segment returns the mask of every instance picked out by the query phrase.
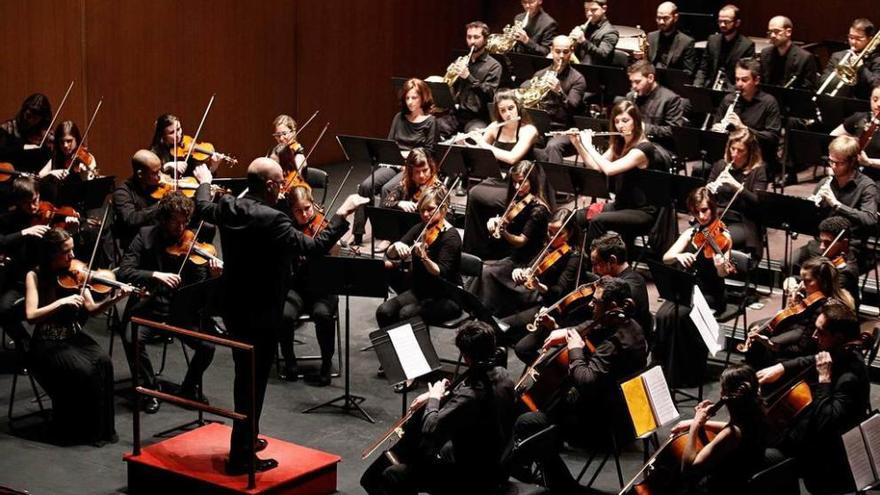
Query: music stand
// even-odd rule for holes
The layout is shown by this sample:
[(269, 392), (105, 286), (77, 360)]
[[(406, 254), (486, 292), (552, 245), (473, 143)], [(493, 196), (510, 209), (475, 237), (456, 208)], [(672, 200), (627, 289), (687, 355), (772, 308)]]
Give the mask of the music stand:
[(709, 88), (699, 87), (687, 84), (683, 87), (680, 95), (689, 100), (691, 107), (690, 109), (692, 113), (702, 113), (706, 114), (703, 124), (701, 128), (705, 130), (711, 118), (715, 111), (720, 105), (723, 99), (728, 93), (724, 91), (716, 90)]
[(706, 184), (706, 179), (654, 170), (639, 170), (634, 178), (644, 192), (650, 204), (660, 207), (667, 207), (671, 204), (676, 211), (686, 211), (687, 198), (693, 190)]
[(870, 105), (868, 101), (859, 99), (840, 97), (833, 97), (826, 95), (817, 96), (816, 105), (819, 119), (823, 126), (823, 130), (831, 130), (836, 127), (852, 114), (858, 112), (870, 112)]
[(421, 222), (419, 213), (408, 212), (398, 209), (367, 206), (366, 211), (367, 217), (371, 223), (374, 237), (392, 242), (396, 241), (403, 237), (413, 226)]
[(780, 194), (767, 191), (757, 191), (761, 217), (760, 221), (763, 226), (784, 231), (785, 237), (783, 266), (791, 267), (792, 240), (799, 234), (818, 235), (818, 225), (825, 216), (822, 208), (818, 207), (814, 202), (803, 198)]
[(327, 293), (345, 296), (345, 358), (344, 393), (340, 396), (304, 410), (303, 413), (311, 413), (326, 407), (340, 408), (342, 413), (355, 415), (360, 414), (362, 418), (371, 423), (375, 423), (374, 419), (360, 406), (366, 398), (351, 394), (350, 377), (351, 373), (350, 360), (350, 296), (384, 298), (388, 291), (387, 277), (383, 259), (326, 256), (309, 263), (309, 279), (313, 288)]
[(783, 114), (788, 117), (807, 119), (816, 117), (816, 104), (813, 100), (814, 92), (793, 88), (786, 88), (779, 86), (761, 84), (760, 89), (773, 96), (779, 104), (780, 109)]
[(693, 37), (697, 41), (705, 41), (709, 36), (717, 31), (717, 25), (714, 14), (690, 12), (679, 12), (679, 26), (681, 31)]
[(519, 86), (533, 77), (535, 73), (551, 65), (552, 59), (544, 57), (513, 52), (508, 52), (506, 56), (509, 61), (512, 68), (512, 75), (515, 85)]
[(548, 181), (554, 188), (558, 192), (573, 194), (577, 196), (584, 196), (596, 199), (609, 199), (608, 178), (601, 172), (583, 167), (546, 162), (537, 162), (544, 170)]
[(628, 93), (630, 90), (630, 83), (625, 69), (621, 67), (614, 67), (601, 65), (587, 64), (572, 64), (572, 67), (580, 72), (584, 77), (586, 81), (586, 92), (600, 95), (600, 107), (605, 108), (607, 98)]
[(539, 136), (543, 137), (545, 133), (550, 131), (552, 127), (552, 123), (550, 115), (544, 110), (533, 108), (525, 108), (525, 113), (528, 115), (532, 122), (539, 132)]
[[(369, 334), (370, 341), (385, 374), (386, 378), (391, 385), (401, 384), (409, 380), (414, 380), (442, 368), (441, 362), (432, 343), (427, 327), (419, 316), (374, 331)], [(388, 335), (388, 331), (407, 325), (410, 325), (421, 352), (427, 361), (430, 371), (421, 374), (408, 376), (403, 368), (401, 358)], [(405, 386), (402, 396), (402, 414), (406, 414), (407, 404), (407, 394)]]
[[(675, 145), (675, 152), (680, 159), (687, 161), (699, 160), (701, 164), (701, 169), (706, 170), (707, 166), (723, 158), (729, 134), (688, 127), (673, 126), (671, 128)], [(708, 170), (705, 175), (708, 176)]]
[(51, 158), (50, 150), (47, 147), (27, 149), (19, 148), (7, 148), (0, 153), (0, 161), (8, 162), (12, 164), (17, 172), (21, 172), (35, 174), (39, 172)]
[(693, 76), (685, 71), (677, 69), (661, 68), (656, 68), (656, 79), (659, 84), (671, 90), (677, 94), (683, 95), (685, 85), (691, 85), (693, 81)]
[(58, 203), (60, 204), (73, 206), (80, 211), (87, 211), (103, 207), (106, 199), (115, 186), (115, 176), (106, 176), (87, 181), (74, 181), (66, 180), (62, 182), (58, 192)]
[[(835, 137), (828, 134), (805, 131), (794, 129), (789, 129), (786, 136), (786, 144), (784, 152), (783, 169), (784, 175), (787, 167), (791, 166), (793, 171), (797, 171), (799, 165), (820, 164), (824, 164), (824, 158), (828, 152), (828, 146)], [(781, 192), (784, 193), (784, 180), (783, 182)]]

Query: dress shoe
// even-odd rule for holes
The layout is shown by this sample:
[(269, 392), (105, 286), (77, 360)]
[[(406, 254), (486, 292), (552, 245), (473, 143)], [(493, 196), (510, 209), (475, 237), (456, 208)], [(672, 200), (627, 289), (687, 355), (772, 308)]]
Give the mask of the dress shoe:
[(154, 414), (158, 412), (160, 408), (160, 404), (159, 400), (153, 397), (149, 397), (143, 400), (143, 411), (148, 414)]
[(293, 382), (298, 381), (299, 377), (299, 371), (298, 366), (294, 365), (286, 365), (281, 368), (278, 375), (281, 380)]
[[(244, 458), (243, 460), (228, 460), (226, 464), (225, 469), (227, 474), (233, 476), (247, 474), (249, 469), (249, 462)], [(277, 460), (269, 458), (270, 459), (263, 459), (257, 458), (255, 462), (255, 472), (264, 472), (276, 468), (278, 464)]]
[(306, 383), (311, 386), (320, 387), (325, 387), (331, 384), (331, 378), (329, 374), (320, 373), (316, 374), (307, 375), (305, 378)]

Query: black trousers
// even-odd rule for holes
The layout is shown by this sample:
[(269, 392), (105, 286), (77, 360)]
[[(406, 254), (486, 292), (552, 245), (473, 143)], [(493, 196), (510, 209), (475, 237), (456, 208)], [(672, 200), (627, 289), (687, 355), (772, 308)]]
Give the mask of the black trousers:
[(484, 260), (503, 258), (509, 251), (509, 246), (505, 243), (492, 238), (486, 227), (488, 220), (503, 213), (507, 203), (507, 182), (502, 179), (486, 179), (469, 189), (468, 196), (462, 250), (479, 257)]
[(24, 326), (23, 322), (25, 318), (24, 307), (24, 303), (15, 303), (24, 297), (24, 290), (19, 284), (11, 283), (10, 286), (0, 289), (0, 325), (13, 341), (16, 346), (26, 352), (29, 346), (30, 336)]
[(302, 314), (309, 313), (313, 320), (322, 359), (322, 368), (325, 362), (329, 367), (335, 352), (335, 324), (334, 317), (337, 311), (338, 303), (338, 296), (332, 295), (326, 295), (322, 296), (311, 294), (307, 291), (301, 291), (289, 290), (284, 305), (284, 324), (279, 333), (279, 340), (281, 353), (288, 367), (296, 364), (293, 338), (297, 320)]
[(376, 314), (377, 323), (382, 328), (420, 315), (426, 324), (440, 323), (454, 318), (460, 314), (460, 309), (457, 303), (449, 299), (441, 298), (420, 298), (410, 289), (382, 303), (377, 309)]
[[(234, 410), (239, 413), (251, 415), (251, 404), (255, 407), (254, 432), (250, 430), (246, 421), (234, 421), (230, 442), (230, 462), (237, 462), (246, 460), (254, 438), (253, 434), (259, 434), (260, 430), (259, 423), (266, 390), (269, 373), (275, 356), (278, 329), (273, 327), (256, 327), (248, 322), (226, 318), (224, 321), (227, 329), (233, 339), (250, 344), (254, 346), (254, 375), (251, 374), (251, 364), (247, 352), (235, 349), (232, 352), (235, 370), (234, 385)], [(251, 381), (253, 375), (253, 401), (251, 394)]]
[[(643, 235), (649, 233), (653, 227), (655, 220), (655, 215), (647, 211), (639, 209), (627, 209), (615, 210), (613, 202), (606, 205), (604, 211), (588, 221), (586, 245), (590, 246), (590, 242), (609, 231), (614, 231), (620, 234), (630, 247), (632, 245), (632, 239), (639, 235)], [(583, 221), (585, 215), (579, 211), (577, 218), (579, 222)]]

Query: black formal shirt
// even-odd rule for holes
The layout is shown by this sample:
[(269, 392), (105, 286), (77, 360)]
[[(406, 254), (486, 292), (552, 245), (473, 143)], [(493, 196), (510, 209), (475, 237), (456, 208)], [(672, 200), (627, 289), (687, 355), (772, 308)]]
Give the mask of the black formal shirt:
[(585, 41), (576, 45), (575, 52), (581, 64), (605, 65), (608, 66), (613, 64), (614, 52), (616, 46), (619, 39), (619, 32), (607, 19), (603, 19), (599, 24), (590, 23), (584, 33)]
[[(439, 234), (437, 238), (427, 249), (427, 254), (430, 259), (437, 264), (440, 270), (439, 278), (457, 286), (462, 285), (460, 270), (461, 260), (461, 238), (455, 228), (449, 228)], [(411, 288), (415, 294), (421, 298), (442, 298), (447, 292), (436, 276), (428, 272), (421, 260), (412, 259), (412, 283)], [(411, 246), (424, 228), (424, 223), (417, 223), (399, 241)]]
[[(537, 277), (540, 282), (547, 286), (547, 292), (541, 295), (541, 301), (544, 306), (548, 306), (558, 302), (559, 299), (574, 290), (577, 277), (577, 271), (580, 264), (580, 256), (578, 252), (572, 249), (561, 257), (550, 267)], [(552, 248), (549, 252), (553, 252)]]
[(693, 77), (697, 67), (697, 56), (694, 39), (676, 29), (669, 33), (662, 33), (658, 31), (654, 31), (648, 34), (649, 51), (648, 58), (656, 68), (683, 70)]
[(453, 86), (453, 94), (457, 94), (455, 100), (459, 107), (457, 113), (464, 119), (479, 117), (488, 120), (489, 116), (488, 105), (493, 101), (494, 95), (499, 86), (502, 72), (501, 64), (485, 51), (468, 64), (469, 75), (466, 79), (459, 78)]
[[(771, 95), (758, 89), (751, 101), (747, 101), (744, 97), (740, 97), (735, 108), (735, 113), (739, 116), (742, 123), (754, 133), (760, 144), (765, 160), (770, 161), (776, 156), (775, 150), (781, 133), (782, 125), (781, 113), (776, 99)], [(722, 119), (735, 96), (732, 92), (724, 97), (715, 114), (715, 121), (718, 122)]]
[(818, 83), (818, 66), (815, 57), (801, 47), (792, 45), (784, 56), (773, 45), (763, 49), (760, 54), (762, 73), (761, 82), (765, 84), (810, 90), (815, 90)]
[(114, 217), (112, 228), (114, 236), (118, 239), (123, 250), (127, 249), (132, 240), (141, 227), (153, 224), (156, 220), (158, 209), (158, 200), (152, 198), (141, 186), (136, 177), (131, 177), (115, 189), (112, 196), (114, 211)]
[[(858, 238), (869, 234), (877, 225), (877, 210), (878, 188), (875, 182), (857, 170), (852, 179), (841, 187), (836, 180), (831, 180), (830, 186), (835, 198), (842, 204), (828, 215), (835, 215), (847, 218), (853, 226), (854, 233), (853, 237)], [(814, 193), (824, 184), (824, 179), (814, 188)]]
[(711, 87), (716, 78), (719, 69), (724, 69), (725, 88), (734, 86), (735, 69), (736, 63), (742, 58), (755, 56), (755, 45), (753, 41), (739, 33), (729, 42), (720, 32), (709, 36), (703, 58), (694, 80), (694, 86), (700, 86)]
[[(557, 33), (557, 22), (548, 14), (542, 8), (536, 16), (530, 17), (524, 29), (529, 38), (528, 43), (524, 44), (517, 42), (512, 50), (515, 52), (541, 56), (547, 55), (550, 51), (553, 39)], [(523, 12), (515, 16), (515, 21), (521, 21), (526, 14)]]
[[(842, 85), (836, 96), (862, 99), (867, 100), (870, 98), (870, 94), (874, 85), (880, 82), (880, 51), (876, 51), (872, 54), (865, 57), (863, 65), (857, 72), (855, 86)], [(821, 77), (823, 83), (832, 72), (849, 50), (844, 50), (833, 53)], [(836, 76), (826, 91), (829, 93), (840, 81)]]
[[(641, 169), (635, 168), (610, 178), (612, 182), (611, 188), (615, 195), (612, 208), (616, 211), (627, 209), (640, 209), (653, 214), (657, 209), (649, 203), (647, 195), (644, 189), (644, 181), (640, 181), (637, 177)], [(661, 170), (665, 163), (661, 158), (656, 144), (647, 141), (636, 144), (634, 148), (644, 153), (648, 160), (648, 164), (644, 169)]]
[(649, 298), (646, 283), (644, 278), (630, 266), (627, 267), (616, 276), (624, 281), (629, 286), (634, 303), (634, 307), (635, 311), (633, 317), (640, 326), (647, 337), (651, 337), (653, 333), (653, 318), (650, 311)]
[(673, 148), (674, 144), (672, 140), (672, 126), (684, 126), (684, 115), (682, 98), (671, 90), (658, 84), (656, 88), (646, 95), (637, 97), (635, 102), (641, 113), (646, 134), (651, 140), (660, 144), (669, 149)]
[[(557, 75), (562, 91), (558, 93), (551, 90), (541, 103), (541, 107), (549, 114), (552, 128), (557, 129), (567, 129), (573, 126), (573, 115), (581, 104), (586, 87), (585, 79), (578, 71), (567, 66)], [(550, 68), (545, 68), (535, 73), (534, 78), (542, 76)], [(529, 87), (531, 80), (523, 83), (522, 87)]]
[(402, 149), (409, 150), (418, 147), (424, 147), (429, 153), (433, 153), (434, 147), (437, 141), (437, 126), (435, 117), (430, 115), (420, 123), (411, 123), (402, 112), (398, 112), (394, 117), (391, 124), (388, 135), (388, 139), (396, 142)]

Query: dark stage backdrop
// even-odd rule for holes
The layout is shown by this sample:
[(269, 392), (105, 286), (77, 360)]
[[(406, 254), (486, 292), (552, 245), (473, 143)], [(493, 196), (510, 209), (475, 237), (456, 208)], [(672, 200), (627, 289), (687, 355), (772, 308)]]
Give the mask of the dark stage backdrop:
[[(320, 115), (301, 138), (308, 149), (326, 121), (332, 125), (311, 160), (318, 164), (339, 160), (342, 155), (332, 136), (339, 133), (384, 136), (397, 105), (390, 77), (441, 74), (452, 60), (451, 50), (464, 47), (464, 23), (482, 18), (497, 32), (521, 9), (517, 0), (267, 0), (244, 2), (237, 0), (8, 0), (0, 1), (0, 19), (5, 20), (1, 36), (0, 119), (12, 117), (27, 94), (44, 91), (57, 106), (71, 78), (77, 83), (60, 118), (75, 120), (83, 130), (91, 111), (102, 96), (105, 100), (88, 143), (105, 173), (127, 177), (131, 153), (149, 144), (156, 116), (166, 111), (180, 116), (186, 133), (194, 134), (203, 110), (212, 93), (217, 97), (201, 136), (242, 161), (238, 168), (224, 170), (223, 175), (240, 175), (251, 158), (263, 154), (271, 144), (271, 118), (280, 113), (290, 113), (300, 121), (319, 108)], [(842, 39), (852, 18), (865, 15), (880, 23), (880, 9), (875, 0), (826, 1), (820, 9), (808, 1), (782, 0), (771, 2), (752, 0), (742, 3), (747, 34), (763, 35), (768, 17), (783, 12), (795, 20), (797, 40)], [(613, 2), (610, 14), (613, 23), (654, 28), (653, 15), (658, 1), (622, 0)], [(558, 20), (563, 34), (584, 20), (581, 0), (547, 0), (544, 7)]]

